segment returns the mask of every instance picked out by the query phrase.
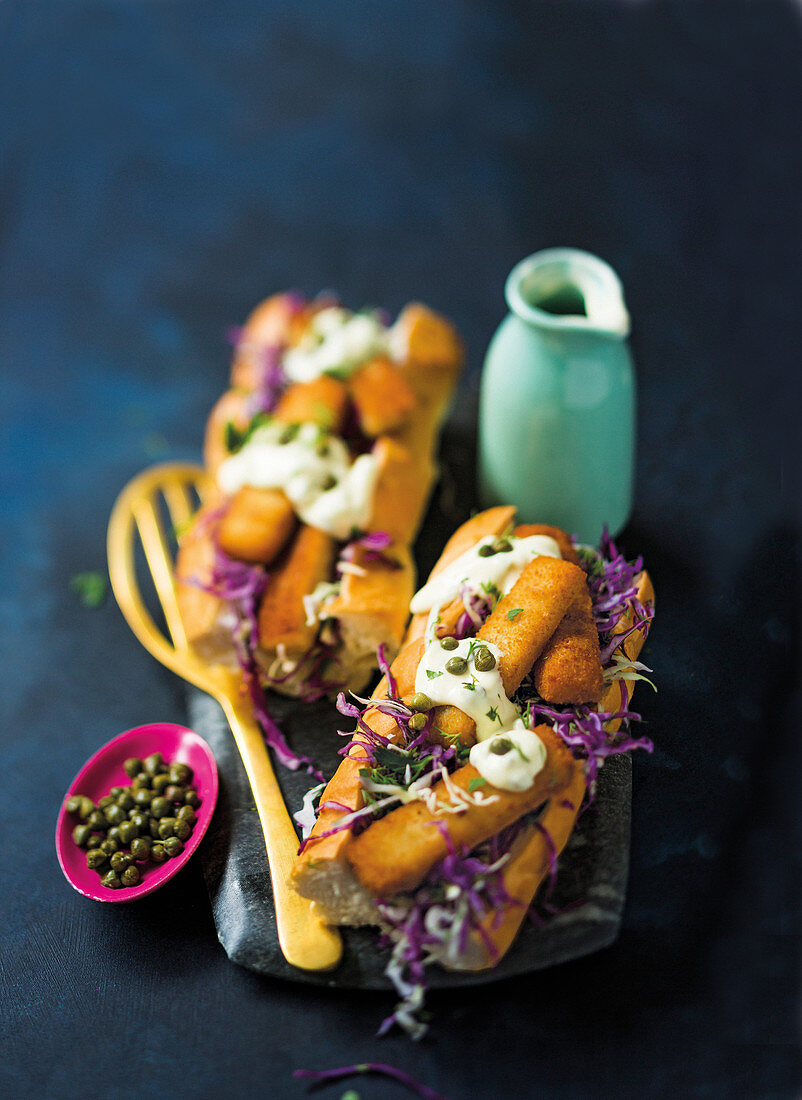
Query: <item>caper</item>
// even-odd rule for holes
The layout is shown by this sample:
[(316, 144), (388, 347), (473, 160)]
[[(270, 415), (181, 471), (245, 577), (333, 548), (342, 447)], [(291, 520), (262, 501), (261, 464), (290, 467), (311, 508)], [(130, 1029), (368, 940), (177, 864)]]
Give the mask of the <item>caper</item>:
[(87, 838), (86, 847), (90, 849), (98, 848), (102, 842), (103, 838), (103, 834), (93, 833)]
[(139, 836), (139, 827), (130, 821), (124, 822), (119, 826), (119, 838), (122, 844), (128, 845)]
[(138, 868), (132, 864), (125, 869), (122, 873), (121, 878), (122, 885), (129, 887), (136, 885), (140, 880), (140, 872)]
[(164, 842), (164, 850), (170, 858), (174, 858), (182, 853), (184, 849), (184, 845), (181, 839), (176, 836), (170, 836)]
[(102, 850), (102, 846), (88, 851), (86, 857), (86, 866), (92, 869), (97, 869), (107, 862), (108, 854)]
[(124, 770), (129, 777), (133, 779), (133, 778), (143, 771), (143, 763), (141, 759), (137, 758), (127, 758), (123, 765)]
[(445, 667), (448, 672), (456, 676), (462, 675), (466, 672), (468, 667), (467, 662), (463, 657), (456, 656), (449, 659), (446, 663)]
[(127, 812), (135, 806), (133, 796), (130, 790), (125, 790), (117, 797), (116, 804), (123, 810)]
[(281, 445), (285, 445), (293, 441), (298, 434), (299, 430), (299, 424), (289, 424), (283, 429), (278, 438), (278, 443)]
[(169, 776), (172, 783), (178, 785), (186, 785), (191, 781), (193, 774), (191, 767), (184, 763), (176, 762), (169, 767)]
[(103, 840), (98, 848), (108, 856), (113, 854), (120, 849), (116, 840), (108, 838)]
[(107, 794), (109, 795), (104, 796), (98, 800), (97, 805), (98, 809), (105, 811), (107, 807), (112, 806), (115, 802), (115, 798), (111, 794)]
[(337, 478), (332, 474), (327, 474), (321, 485), (321, 491), (328, 491), (334, 488), (337, 484)]
[(85, 824), (79, 824), (74, 827), (71, 834), (74, 843), (80, 847), (85, 847), (88, 840), (91, 834), (91, 830), (89, 826)]
[(154, 792), (148, 788), (139, 788), (134, 795), (134, 802), (140, 807), (149, 805), (153, 798)]
[(137, 791), (141, 789), (150, 789), (153, 778), (144, 772), (141, 772), (133, 778), (131, 785), (135, 796)]
[(130, 818), (130, 823), (137, 829), (140, 834), (147, 831), (149, 826), (150, 818), (149, 814), (138, 807), (137, 808)]
[(134, 860), (140, 862), (145, 861), (149, 858), (151, 849), (152, 842), (150, 837), (141, 837), (132, 841), (131, 846), (131, 854)]
[(107, 823), (111, 826), (119, 826), (122, 822), (126, 820), (126, 811), (114, 802), (105, 808), (105, 815)]
[(133, 862), (132, 857), (129, 853), (119, 851), (112, 854), (110, 858), (110, 865), (112, 869), (119, 872), (125, 869)]
[(459, 644), (458, 639), (451, 636), (447, 636), (440, 639), (440, 644), (443, 649), (449, 651), (457, 649)]
[(496, 659), (490, 650), (485, 647), (480, 647), (475, 654), (474, 662), (476, 669), (483, 672), (490, 671), (496, 667)]
[(425, 714), (421, 712), (416, 712), (409, 718), (408, 723), (409, 728), (418, 731), (422, 730), (426, 726), (427, 718)]
[(175, 835), (176, 817), (164, 817), (159, 822), (158, 831), (159, 837), (163, 840)]
[(153, 790), (160, 793), (171, 783), (169, 773), (163, 772), (153, 777), (152, 786)]
[(484, 544), (479, 547), (478, 552), (478, 556), (483, 557), (487, 557), (495, 555), (496, 551), (495, 547), (491, 544)]
[(152, 861), (159, 864), (166, 862), (169, 856), (165, 849), (164, 845), (161, 843), (155, 843), (152, 847), (150, 855)]
[(188, 806), (195, 808), (200, 807), (202, 800), (196, 790), (191, 788), (185, 792), (184, 803)]
[(92, 830), (104, 830), (108, 827), (108, 823), (102, 810), (94, 810), (87, 819), (87, 823)]
[(508, 539), (504, 538), (497, 541), (495, 545), (496, 550), (503, 553), (512, 551), (512, 544)]
[(493, 741), (489, 748), (489, 752), (495, 755), (504, 755), (512, 749), (512, 743), (509, 738), (503, 737)]
[(164, 762), (161, 752), (154, 752), (144, 759), (143, 766), (143, 771), (152, 777), (159, 773), (162, 769)]
[(315, 451), (318, 456), (325, 457), (329, 455), (330, 451), (329, 444), (324, 440), (319, 440), (315, 446)]
[(170, 786), (166, 787), (163, 793), (164, 797), (171, 803), (184, 801), (185, 791), (184, 787), (172, 784)]
[(159, 825), (159, 820), (151, 817), (148, 823), (147, 830), (150, 836), (154, 840), (159, 840), (159, 835), (158, 829)]
[(71, 814), (77, 814), (81, 808), (81, 796), (73, 796), (67, 799), (65, 806), (66, 811)]
[(408, 705), (412, 710), (419, 711), (428, 711), (433, 705), (432, 701), (424, 692), (416, 692), (409, 701)]
[(113, 870), (106, 873), (101, 879), (101, 884), (105, 887), (112, 889), (118, 889), (121, 885), (120, 876)]
[(178, 821), (187, 821), (190, 825), (194, 825), (197, 819), (196, 815), (192, 807), (184, 804), (177, 812), (176, 816)]
[(181, 819), (177, 819), (174, 828), (174, 835), (183, 841), (186, 841), (190, 836), (192, 832), (192, 826), (188, 821)]
[(154, 797), (150, 805), (150, 813), (152, 817), (158, 819), (163, 817), (169, 813), (170, 809), (170, 804), (166, 798), (159, 796)]
[(121, 786), (114, 786), (108, 792), (110, 797), (114, 800), (118, 799), (120, 795), (124, 793), (128, 789)]
[(108, 830), (107, 835), (107, 840), (115, 843), (119, 844), (120, 838), (120, 832), (119, 827), (113, 826)]

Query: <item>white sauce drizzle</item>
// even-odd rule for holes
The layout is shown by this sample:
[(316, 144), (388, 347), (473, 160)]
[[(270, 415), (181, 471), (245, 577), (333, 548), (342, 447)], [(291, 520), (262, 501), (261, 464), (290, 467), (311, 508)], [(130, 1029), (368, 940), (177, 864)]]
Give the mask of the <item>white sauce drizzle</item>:
[[(376, 459), (372, 454), (360, 455), (352, 464), (346, 444), (339, 437), (328, 435), (323, 439), (317, 426), (311, 423), (302, 424), (293, 440), (283, 444), (278, 441), (287, 426), (273, 420), (257, 429), (240, 451), (224, 460), (217, 473), (218, 483), (225, 493), (233, 493), (243, 486), (282, 489), (301, 520), (342, 540), (348, 539), (354, 528), (365, 529), (370, 520), (374, 493), (379, 471)], [(318, 445), (324, 441), (327, 448), (324, 454), (318, 453)], [(323, 488), (332, 477), (337, 482), (331, 489)]]
[[(478, 541), (415, 594), (410, 605), (413, 614), (430, 610), (426, 634), (427, 645), (416, 674), (415, 691), (425, 693), (435, 705), (454, 705), (475, 721), (477, 742), (471, 749), (470, 762), (487, 782), (500, 789), (518, 791), (528, 790), (546, 762), (546, 749), (540, 738), (524, 725), (518, 709), (506, 695), (499, 670), (500, 650), (493, 644), (477, 638), (463, 638), (453, 649), (444, 649), (435, 632), (441, 608), (460, 594), (486, 594), (493, 587), (499, 595), (509, 592), (527, 564), (539, 555), (561, 557), (557, 543), (549, 536), (508, 537), (511, 549), (483, 557), (480, 548), (498, 541), (494, 535)], [(475, 656), (483, 648), (490, 651), (496, 659), (495, 667), (487, 671), (476, 669)], [(457, 656), (468, 662), (465, 673), (455, 675), (446, 669), (447, 661)], [(507, 745), (506, 752), (493, 751)]]
[(314, 315), (299, 344), (285, 352), (282, 362), (284, 372), (293, 382), (308, 382), (324, 374), (335, 374), (340, 377), (347, 377), (367, 361), (380, 355), (393, 357), (397, 341), (393, 340), (392, 330), (384, 327), (376, 314), (367, 312), (355, 314), (339, 307), (328, 307)]

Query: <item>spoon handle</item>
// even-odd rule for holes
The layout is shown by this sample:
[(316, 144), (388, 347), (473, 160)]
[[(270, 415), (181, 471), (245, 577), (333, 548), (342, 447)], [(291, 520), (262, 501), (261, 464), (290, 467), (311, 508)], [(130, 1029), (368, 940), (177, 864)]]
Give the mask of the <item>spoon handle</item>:
[(245, 701), (222, 692), (218, 697), (231, 728), (248, 776), (263, 830), (271, 876), (278, 938), (284, 956), (291, 965), (304, 970), (327, 970), (336, 966), (342, 955), (342, 941), (336, 929), (324, 923), (313, 909), (313, 903), (297, 894), (290, 884), (290, 874), (299, 843), (296, 832), (286, 808), (262, 734)]

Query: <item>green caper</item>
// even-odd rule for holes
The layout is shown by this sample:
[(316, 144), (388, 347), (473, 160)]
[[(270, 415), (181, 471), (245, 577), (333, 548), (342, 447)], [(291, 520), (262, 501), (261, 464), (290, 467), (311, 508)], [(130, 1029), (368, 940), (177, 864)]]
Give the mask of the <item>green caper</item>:
[(151, 817), (148, 823), (147, 830), (150, 836), (154, 840), (159, 840), (159, 835), (158, 829), (159, 825), (159, 820), (155, 818)]
[(136, 885), (140, 880), (141, 875), (139, 870), (136, 866), (132, 864), (123, 871), (120, 877), (123, 886), (130, 887)]
[(139, 836), (139, 827), (130, 821), (124, 822), (119, 826), (119, 839), (122, 844), (128, 846)]
[(141, 772), (133, 778), (131, 786), (135, 797), (137, 791), (141, 789), (150, 789), (152, 782), (152, 777), (145, 772)]
[(118, 826), (126, 820), (126, 811), (117, 804), (113, 803), (106, 807), (104, 811), (107, 822), (111, 826)]
[(318, 456), (325, 457), (329, 455), (330, 451), (329, 444), (324, 440), (319, 440), (315, 446), (315, 451)]
[(116, 840), (108, 838), (102, 841), (98, 848), (108, 856), (110, 856), (120, 849)]
[(408, 702), (408, 706), (413, 710), (427, 712), (433, 705), (432, 701), (424, 692), (416, 692)]
[(178, 785), (185, 785), (189, 783), (193, 776), (193, 771), (187, 764), (180, 762), (174, 762), (169, 769), (169, 776), (172, 783)]
[(182, 853), (184, 849), (184, 845), (181, 839), (176, 836), (170, 836), (164, 842), (164, 850), (170, 858), (174, 858)]
[(440, 639), (441, 648), (447, 651), (452, 651), (458, 648), (459, 642), (455, 637), (447, 636)]
[(145, 773), (152, 777), (159, 773), (162, 769), (164, 764), (163, 758), (161, 752), (154, 752), (144, 759), (143, 765), (143, 769)]
[(137, 829), (140, 834), (147, 831), (149, 826), (150, 817), (147, 811), (137, 807), (136, 811), (130, 816), (130, 823)]
[(105, 864), (108, 858), (107, 853), (103, 851), (101, 847), (88, 850), (86, 857), (86, 866), (92, 869), (97, 869)]
[(184, 804), (177, 812), (176, 816), (178, 821), (187, 821), (190, 825), (194, 825), (197, 819), (197, 817), (192, 807)]
[(485, 647), (481, 647), (476, 652), (474, 659), (474, 663), (477, 670), (483, 672), (490, 671), (496, 667), (496, 659), (490, 650)]
[(426, 726), (427, 718), (425, 714), (421, 712), (416, 712), (409, 718), (408, 723), (409, 728), (418, 731), (422, 730)]
[(158, 832), (160, 839), (165, 840), (165, 839), (175, 835), (176, 817), (164, 817), (159, 821)]
[(132, 809), (135, 805), (133, 796), (130, 790), (125, 790), (116, 798), (116, 805), (126, 812)]
[(150, 806), (150, 813), (152, 817), (158, 819), (163, 817), (169, 813), (170, 809), (170, 803), (166, 798), (159, 796), (152, 799)]
[(163, 795), (170, 803), (179, 802), (183, 802), (186, 791), (184, 787), (172, 784), (165, 788)]
[(495, 547), (497, 551), (503, 553), (512, 551), (512, 545), (510, 541), (506, 538), (502, 538), (496, 542)]
[(174, 835), (183, 841), (186, 841), (190, 836), (192, 832), (192, 826), (188, 821), (181, 819), (177, 819), (174, 828)]
[(478, 556), (483, 557), (487, 557), (495, 555), (496, 551), (495, 547), (491, 544), (484, 544), (479, 547), (478, 552)]
[(115, 843), (119, 844), (120, 838), (120, 834), (119, 827), (113, 826), (107, 831), (107, 840)]
[(152, 789), (161, 794), (167, 786), (171, 784), (169, 773), (163, 772), (153, 777), (152, 785)]
[(81, 808), (81, 796), (73, 796), (67, 799), (65, 806), (66, 811), (71, 814), (77, 814)]
[(118, 799), (119, 797), (127, 788), (120, 786), (113, 786), (108, 793), (110, 797), (114, 800)]
[(122, 871), (133, 862), (132, 857), (129, 853), (119, 851), (112, 854), (110, 858), (110, 865), (112, 869), (118, 872)]
[(158, 864), (166, 862), (169, 857), (162, 843), (155, 843), (152, 847), (150, 855), (152, 861)]
[(151, 837), (141, 837), (132, 841), (131, 846), (131, 854), (134, 860), (140, 862), (146, 861), (149, 858), (152, 844)]
[(72, 838), (75, 844), (80, 847), (85, 847), (88, 840), (91, 834), (91, 830), (89, 826), (85, 824), (79, 824), (74, 827), (72, 831)]
[(191, 788), (186, 791), (184, 798), (184, 802), (186, 805), (196, 809), (201, 805), (202, 801), (198, 793), (195, 789)]
[(86, 842), (86, 847), (89, 849), (99, 848), (103, 839), (103, 835), (98, 833), (92, 833), (88, 838)]
[(105, 887), (112, 889), (118, 889), (121, 885), (120, 876), (113, 870), (106, 873), (101, 879), (101, 884)]
[(108, 823), (102, 810), (94, 810), (88, 817), (86, 822), (92, 830), (104, 830), (108, 827)]
[(453, 675), (458, 676), (463, 675), (467, 671), (468, 665), (466, 659), (462, 657), (456, 656), (449, 659), (446, 663), (445, 667), (447, 671)]
[(104, 811), (106, 810), (106, 808), (114, 804), (115, 800), (111, 794), (107, 794), (109, 795), (104, 796), (98, 800), (97, 805), (98, 809)]
[(149, 806), (154, 796), (154, 792), (148, 788), (139, 788), (134, 795), (134, 800), (138, 807)]
[(283, 429), (278, 438), (278, 443), (281, 445), (285, 445), (293, 441), (298, 434), (300, 426), (297, 424), (289, 424)]
[(143, 763), (141, 759), (137, 758), (127, 758), (123, 765), (124, 770), (129, 777), (133, 779), (137, 775), (143, 771)]
[(512, 743), (509, 738), (503, 737), (494, 740), (490, 746), (489, 751), (491, 754), (498, 755), (504, 755), (512, 749)]
[(321, 484), (321, 491), (328, 491), (334, 488), (337, 484), (337, 478), (332, 474), (325, 475), (326, 476)]

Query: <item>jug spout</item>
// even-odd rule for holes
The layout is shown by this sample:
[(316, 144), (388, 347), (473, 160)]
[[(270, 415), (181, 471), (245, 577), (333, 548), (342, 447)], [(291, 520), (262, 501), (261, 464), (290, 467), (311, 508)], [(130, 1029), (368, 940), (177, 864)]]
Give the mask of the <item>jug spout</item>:
[(527, 324), (557, 331), (583, 331), (624, 340), (630, 333), (630, 319), (624, 302), (622, 284), (611, 267), (591, 253), (571, 248), (554, 248), (535, 253), (518, 263), (508, 277), (505, 290), (507, 302), (511, 311)]

